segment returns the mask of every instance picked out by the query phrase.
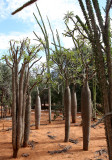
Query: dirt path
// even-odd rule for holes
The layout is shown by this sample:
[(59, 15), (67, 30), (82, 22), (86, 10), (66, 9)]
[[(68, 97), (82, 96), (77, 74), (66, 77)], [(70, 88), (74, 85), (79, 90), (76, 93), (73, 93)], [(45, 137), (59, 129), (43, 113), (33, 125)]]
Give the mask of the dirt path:
[[(104, 129), (104, 125), (102, 124), (99, 125), (95, 128), (97, 129), (91, 128), (91, 135), (90, 146), (89, 151), (83, 151), (82, 148), (82, 128), (80, 125), (76, 125), (76, 127), (72, 122), (71, 124), (70, 135), (70, 139), (75, 140), (76, 144), (70, 142), (66, 143), (64, 141), (64, 121), (60, 118), (58, 118), (50, 124), (48, 124), (48, 112), (46, 111), (42, 111), (41, 124), (41, 125), (39, 130), (35, 130), (34, 126), (31, 127), (30, 138), (30, 142), (29, 147), (20, 149), (19, 152), (17, 160), (26, 160), (24, 159), (31, 160), (95, 160), (100, 159), (107, 160), (107, 153), (104, 152), (107, 150)], [(10, 130), (11, 124), (11, 119), (5, 120), (7, 119), (3, 120), (0, 120), (0, 160), (13, 160), (12, 155), (11, 133), (12, 131)], [(51, 155), (48, 151), (52, 151), (61, 150), (65, 148), (66, 146), (70, 146), (71, 147), (67, 152), (61, 153), (56, 153)], [(80, 124), (81, 120), (80, 114), (78, 114), (77, 119), (77, 124), (79, 124)], [(31, 124), (34, 124), (34, 112), (32, 112), (31, 120)], [(9, 128), (8, 132), (6, 129)], [(5, 131), (3, 131), (3, 126)], [(28, 157), (23, 157), (23, 156), (27, 156)]]

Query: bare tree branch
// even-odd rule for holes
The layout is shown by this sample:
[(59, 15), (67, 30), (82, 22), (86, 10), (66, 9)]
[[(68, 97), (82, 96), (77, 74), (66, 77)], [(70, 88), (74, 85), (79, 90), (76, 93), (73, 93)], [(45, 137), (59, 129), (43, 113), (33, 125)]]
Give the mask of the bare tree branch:
[(43, 57), (41, 56), (40, 58), (33, 62), (29, 68), (29, 69), (33, 68), (31, 67)]
[(20, 11), (26, 7), (37, 1), (38, 0), (31, 0), (27, 2), (24, 4), (24, 5), (17, 9), (13, 12), (11, 14), (13, 15)]

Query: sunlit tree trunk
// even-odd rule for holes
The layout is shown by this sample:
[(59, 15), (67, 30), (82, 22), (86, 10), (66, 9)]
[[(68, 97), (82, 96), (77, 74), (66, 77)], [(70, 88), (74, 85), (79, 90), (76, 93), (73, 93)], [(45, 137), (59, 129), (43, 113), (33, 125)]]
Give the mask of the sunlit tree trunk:
[(67, 85), (65, 89), (64, 100), (65, 115), (65, 142), (68, 142), (69, 140), (70, 129), (70, 125), (71, 111), (71, 95), (69, 86)]
[(30, 125), (31, 111), (31, 95), (28, 95), (27, 100), (25, 114), (25, 124), (24, 137), (23, 147), (27, 147), (28, 145), (29, 139), (30, 129)]
[(36, 104), (35, 107), (35, 128), (38, 129), (40, 128), (40, 124), (41, 110), (41, 102), (39, 94), (39, 91), (37, 90)]
[(81, 94), (81, 109), (82, 121), (83, 137), (83, 150), (87, 151), (89, 148), (90, 131), (91, 117), (91, 94), (87, 80), (84, 82), (84, 83)]
[(75, 84), (72, 84), (71, 97), (71, 111), (72, 119), (72, 123), (76, 123), (77, 111), (77, 100), (75, 88)]

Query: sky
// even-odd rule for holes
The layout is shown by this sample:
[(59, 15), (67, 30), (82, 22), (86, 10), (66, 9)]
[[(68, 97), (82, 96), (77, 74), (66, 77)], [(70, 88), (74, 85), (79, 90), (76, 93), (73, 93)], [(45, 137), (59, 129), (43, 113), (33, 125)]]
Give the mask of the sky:
[[(31, 39), (32, 41), (32, 43), (36, 44), (37, 43), (34, 39), (36, 38), (33, 32), (34, 30), (39, 37), (43, 36), (39, 28), (33, 15), (34, 12), (38, 19), (40, 19), (37, 11), (35, 3), (24, 9), (20, 12), (15, 15), (12, 16), (11, 14), (14, 10), (18, 8), (26, 2), (29, 0), (0, 0), (1, 4), (0, 2), (0, 55), (4, 54), (8, 49), (10, 46), (9, 47), (9, 42), (11, 39), (18, 40), (22, 40), (22, 39), (27, 37)], [(73, 45), (71, 38), (64, 38), (62, 34), (66, 28), (63, 19), (65, 15), (68, 11), (73, 11), (75, 16), (76, 15), (78, 14), (81, 18), (83, 18), (82, 13), (80, 9), (79, 4), (77, 0), (38, 0), (36, 3), (38, 6), (40, 10), (41, 14), (43, 18), (48, 31), (49, 35), (51, 34), (49, 28), (46, 16), (48, 16), (49, 19), (53, 30), (55, 33), (56, 29), (57, 29), (61, 38), (62, 43), (66, 48), (70, 48), (74, 46)], [(99, 0), (101, 6), (103, 6), (104, 5), (106, 0)]]

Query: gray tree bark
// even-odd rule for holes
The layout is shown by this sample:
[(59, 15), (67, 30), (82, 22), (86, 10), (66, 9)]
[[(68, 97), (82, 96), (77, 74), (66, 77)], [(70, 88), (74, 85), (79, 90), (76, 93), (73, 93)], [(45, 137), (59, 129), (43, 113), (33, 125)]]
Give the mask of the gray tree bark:
[(41, 112), (41, 102), (38, 90), (37, 93), (36, 101), (35, 110), (35, 128), (38, 129), (40, 128), (40, 124)]
[(65, 115), (65, 142), (68, 142), (69, 140), (70, 128), (70, 124), (71, 110), (71, 95), (70, 90), (68, 85), (65, 89), (64, 101)]
[(77, 113), (77, 100), (75, 88), (75, 86), (73, 83), (71, 94), (71, 111), (72, 119), (72, 123), (76, 123)]
[(28, 145), (29, 140), (30, 128), (30, 124), (31, 110), (31, 95), (28, 95), (26, 108), (25, 115), (25, 124), (24, 137), (23, 147), (27, 147)]
[(89, 82), (85, 81), (82, 89), (81, 96), (81, 110), (82, 122), (83, 138), (83, 150), (87, 151), (89, 147), (90, 132), (91, 118), (91, 94), (88, 83)]

